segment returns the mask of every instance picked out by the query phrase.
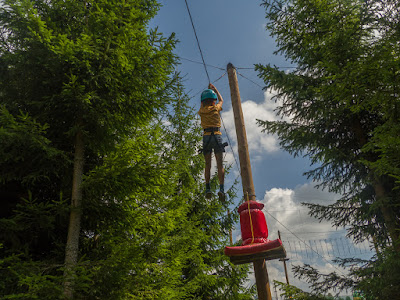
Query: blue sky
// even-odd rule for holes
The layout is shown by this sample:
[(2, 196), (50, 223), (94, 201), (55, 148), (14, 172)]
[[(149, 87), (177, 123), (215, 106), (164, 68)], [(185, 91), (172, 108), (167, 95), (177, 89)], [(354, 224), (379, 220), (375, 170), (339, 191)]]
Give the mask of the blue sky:
[[(279, 149), (277, 137), (262, 132), (254, 120), (258, 119), (278, 120), (273, 111), (277, 104), (270, 100), (274, 91), (262, 91), (264, 83), (257, 77), (257, 73), (251, 69), (255, 64), (271, 64), (284, 68), (291, 67), (290, 62), (285, 61), (284, 57), (272, 54), (276, 49), (275, 42), (265, 29), (265, 12), (260, 1), (230, 0), (187, 0), (190, 9), (210, 78), (213, 82), (225, 73), (227, 64), (231, 63), (238, 68), (239, 74), (238, 79), (248, 139), (253, 176), (257, 199), (265, 204), (264, 208), (271, 239), (277, 238), (277, 231), (280, 229), (290, 260), (288, 265), (307, 263), (326, 272), (332, 271), (345, 272), (336, 268), (330, 260), (335, 256), (351, 257), (358, 256), (365, 258), (371, 255), (369, 244), (355, 245), (345, 238), (345, 230), (332, 228), (329, 223), (319, 223), (307, 215), (307, 210), (299, 203), (310, 202), (325, 204), (331, 203), (340, 196), (323, 191), (316, 190), (313, 183), (301, 174), (310, 169), (309, 159), (303, 158), (294, 158)], [(156, 17), (151, 23), (152, 27), (157, 26), (166, 36), (174, 32), (179, 42), (174, 52), (181, 58), (181, 64), (176, 68), (185, 78), (185, 87), (189, 95), (196, 95), (189, 103), (198, 108), (200, 100), (200, 92), (208, 86), (208, 79), (203, 65), (189, 61), (201, 62), (201, 57), (184, 0), (160, 1), (163, 6)], [(237, 149), (227, 74), (215, 83), (224, 98), (224, 110), (221, 115), (227, 130), (223, 132), (225, 140), (228, 133), (232, 144), (233, 151), (237, 158)], [(285, 281), (282, 264), (278, 261), (268, 262), (268, 271), (271, 280)], [(226, 179), (227, 188), (238, 174), (236, 165), (233, 165), (233, 172)], [(290, 270), (289, 278), (292, 284), (307, 289), (306, 283), (293, 278)], [(228, 146), (225, 159), (227, 164), (234, 163), (232, 152)], [(240, 229), (235, 229), (234, 238), (240, 238)], [(238, 194), (241, 198), (241, 186)]]
[[(264, 64), (271, 63), (283, 68), (291, 65), (280, 56), (272, 55), (276, 49), (274, 40), (268, 34), (265, 29), (266, 20), (264, 10), (258, 1), (233, 0), (201, 1), (188, 0), (189, 7), (191, 12), (206, 64), (209, 75), (212, 82), (226, 72), (226, 67), (229, 62), (239, 68), (253, 68), (254, 64), (260, 63)], [(208, 80), (203, 65), (191, 62), (185, 59), (201, 62), (201, 58), (184, 0), (161, 1), (163, 6), (151, 25), (158, 27), (166, 36), (174, 32), (179, 41), (175, 53), (182, 58), (181, 63), (178, 69), (185, 78), (185, 85), (189, 95), (196, 95), (208, 86)], [(303, 159), (294, 159), (284, 152), (276, 152), (272, 154), (263, 156), (263, 163), (252, 165), (257, 196), (262, 196), (266, 188), (279, 187), (292, 188), (308, 181), (302, 175), (309, 165), (308, 161)], [(243, 102), (250, 99), (256, 103), (262, 104), (264, 100), (263, 82), (257, 76), (255, 70), (239, 69), (239, 73), (246, 77), (238, 76), (241, 97)], [(215, 83), (225, 100), (224, 107), (225, 112), (231, 110), (230, 94), (227, 75)], [(200, 94), (190, 100), (193, 106), (199, 105)], [(255, 121), (255, 116), (248, 116)], [(222, 68), (222, 70), (210, 66)], [(234, 133), (231, 139), (235, 139)]]

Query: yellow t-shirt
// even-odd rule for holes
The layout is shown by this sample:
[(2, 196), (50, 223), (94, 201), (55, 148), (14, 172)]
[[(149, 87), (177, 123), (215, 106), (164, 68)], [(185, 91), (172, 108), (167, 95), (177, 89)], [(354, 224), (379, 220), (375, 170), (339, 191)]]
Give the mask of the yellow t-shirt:
[[(221, 122), (219, 113), (222, 109), (222, 105), (220, 103), (214, 104), (216, 105), (201, 106), (198, 112), (201, 118), (201, 125), (203, 129), (209, 128), (212, 127), (221, 127)], [(219, 131), (214, 132), (215, 135), (219, 135), (223, 134)], [(204, 132), (204, 135), (211, 135), (211, 132)]]

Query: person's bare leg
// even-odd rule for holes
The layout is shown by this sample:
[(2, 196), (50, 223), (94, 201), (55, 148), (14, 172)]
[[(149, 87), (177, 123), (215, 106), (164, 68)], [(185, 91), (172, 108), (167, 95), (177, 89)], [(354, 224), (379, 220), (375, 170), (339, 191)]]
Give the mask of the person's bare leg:
[(223, 165), (223, 152), (220, 152), (215, 154), (217, 164), (218, 176), (219, 181), (220, 185), (223, 185), (224, 183), (224, 175), (225, 173)]
[(220, 191), (218, 192), (218, 196), (222, 202), (225, 198), (225, 194), (223, 189), (224, 181), (224, 177), (225, 173), (223, 165), (223, 152), (220, 152), (215, 154), (217, 164), (218, 176), (219, 181), (220, 185)]
[(212, 154), (211, 152), (209, 153), (204, 154), (205, 162), (205, 174), (206, 192), (206, 198), (211, 198), (212, 194), (208, 187), (209, 187), (211, 175), (211, 162)]
[(211, 175), (210, 176), (211, 170), (211, 156), (212, 156), (211, 152), (209, 153), (204, 154), (205, 162), (205, 183), (208, 184), (210, 183), (210, 179)]

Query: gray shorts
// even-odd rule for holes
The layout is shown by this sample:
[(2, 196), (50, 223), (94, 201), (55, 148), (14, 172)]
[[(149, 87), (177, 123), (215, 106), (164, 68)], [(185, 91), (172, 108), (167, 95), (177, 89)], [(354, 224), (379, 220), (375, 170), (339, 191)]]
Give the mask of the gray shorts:
[(207, 154), (212, 152), (213, 148), (214, 149), (214, 153), (218, 153), (225, 152), (225, 148), (221, 145), (223, 144), (222, 137), (221, 135), (203, 135), (203, 154)]

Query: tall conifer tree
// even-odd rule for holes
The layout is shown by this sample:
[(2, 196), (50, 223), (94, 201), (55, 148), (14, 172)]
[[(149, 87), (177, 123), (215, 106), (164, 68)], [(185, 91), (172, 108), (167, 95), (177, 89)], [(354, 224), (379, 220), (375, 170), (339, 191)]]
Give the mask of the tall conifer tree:
[(34, 1), (5, 1), (2, 10), (1, 23), (3, 36), (1, 59), (4, 78), (1, 88), (2, 102), (14, 112), (20, 110), (24, 113), (28, 112), (41, 123), (49, 124), (47, 133), (55, 145), (70, 153), (73, 161), (71, 173), (71, 207), (65, 255), (65, 272), (64, 293), (67, 298), (72, 298), (74, 270), (77, 264), (79, 253), (79, 238), (81, 231), (82, 205), (82, 181), (92, 153), (103, 153), (131, 130), (132, 126), (137, 126), (144, 123), (167, 104), (164, 91), (173, 63), (172, 49), (174, 44), (173, 38), (165, 39), (156, 31), (148, 30), (147, 25), (158, 9), (158, 4), (154, 1)]
[(250, 299), (255, 289), (246, 287), (247, 267), (233, 267), (223, 253), (229, 229), (237, 216), (226, 217), (226, 208), (233, 200), (224, 203), (206, 201), (202, 193), (203, 158), (196, 153), (201, 137), (193, 109), (188, 107), (180, 79), (172, 74), (174, 59), (172, 51), (175, 42), (172, 36), (166, 39), (155, 30), (149, 30), (148, 23), (158, 8), (157, 1), (5, 1), (0, 13), (1, 34), (0, 65), (0, 193), (1, 200), (0, 227), (0, 295), (6, 299), (57, 299), (65, 297), (79, 299), (184, 299), (193, 298), (232, 299)]
[[(306, 155), (317, 167), (305, 174), (330, 190), (344, 196), (331, 206), (308, 205), (313, 216), (329, 220), (336, 226), (348, 226), (348, 235), (358, 242), (365, 240), (374, 241), (379, 251), (395, 251), (379, 258), (393, 259), (393, 255), (398, 257), (400, 248), (400, 225), (399, 162), (398, 158), (400, 121), (399, 114), (399, 43), (399, 3), (394, 1), (342, 1), (286, 0), (280, 1), (263, 1), (268, 19), (267, 28), (276, 39), (278, 47), (277, 53), (283, 54), (296, 68), (292, 71), (284, 71), (269, 65), (257, 65), (256, 69), (268, 88), (273, 88), (277, 93), (276, 98), (283, 101), (276, 113), (291, 120), (274, 122), (260, 121), (260, 125), (268, 132), (275, 133), (280, 137), (282, 148), (294, 155)], [(400, 274), (383, 272), (376, 279), (376, 287), (384, 276), (388, 287), (386, 297), (398, 293), (393, 283)], [(355, 273), (355, 283), (367, 280), (366, 273)], [(375, 288), (375, 294), (382, 296), (382, 289)], [(308, 270), (311, 279), (314, 270)]]

